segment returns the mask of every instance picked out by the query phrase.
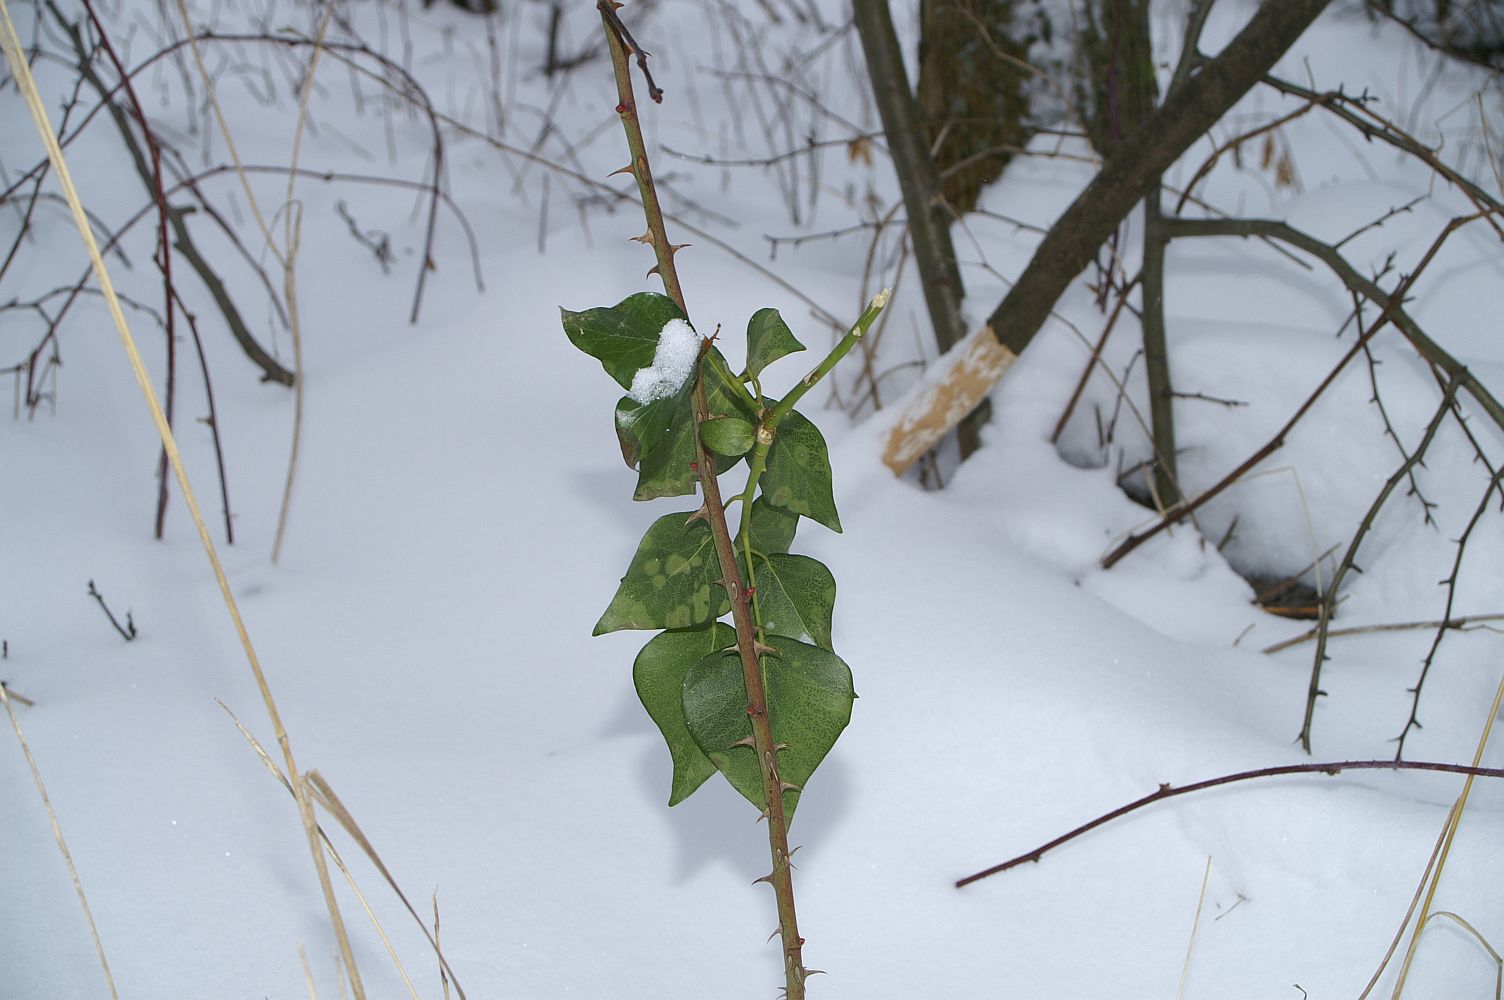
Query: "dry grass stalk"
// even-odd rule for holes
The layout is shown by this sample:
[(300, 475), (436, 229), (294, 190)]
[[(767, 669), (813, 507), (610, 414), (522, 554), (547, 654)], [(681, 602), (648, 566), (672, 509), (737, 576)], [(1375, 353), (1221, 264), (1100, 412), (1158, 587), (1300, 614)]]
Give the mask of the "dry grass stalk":
[(1206, 896), (1212, 864), (1212, 858), (1209, 854), (1206, 863), (1186, 954), (1176, 996), (1177, 1000), (1183, 1000), (1187, 981)]
[(301, 143), (306, 126), (313, 82), (334, 7), (334, 3), (327, 3), (319, 24), (302, 88), (292, 150), (285, 202), (284, 252), (282, 256), (284, 283), (284, 296), (287, 305), (294, 356), (294, 418), (286, 479), (274, 539), (271, 558), (274, 565), (279, 560), (294, 483), (300, 446), (304, 393), (304, 377), (300, 315), (297, 304), (296, 265), (300, 244), (302, 212), (294, 197)]
[[(0, 683), (0, 704), (3, 704), (24, 755), (30, 768), (42, 802), (47, 812), (54, 836), (67, 867), (79, 899), (111, 997), (118, 1000), (118, 994), (101, 940), (81, 881), (67, 845), (58, 819), (38, 767), (11, 703), (13, 695)], [(14, 30), (10, 23), (9, 13), (5, 10), (6, 48), (10, 56), (10, 42), (14, 37)], [(0, 10), (4, 1), (0, 0)]]
[[(433, 938), (436, 952), (439, 952), (441, 938), (440, 933), (441, 926), (439, 906), (437, 900), (437, 892), (436, 888), (432, 896), (433, 918)], [(439, 970), (444, 1000), (450, 1000), (450, 979), (446, 963), (441, 960)]]
[(1504, 993), (1504, 959), (1483, 934), (1476, 929), (1472, 924), (1460, 915), (1450, 911), (1435, 911), (1430, 916), (1429, 920), (1433, 921), (1439, 918), (1446, 918), (1459, 926), (1482, 947), (1495, 964), (1495, 982), (1494, 999), (1499, 1000)]
[[(1422, 880), (1422, 884), (1426, 886), (1418, 917), (1403, 959), (1392, 997), (1397, 1000), (1401, 997), (1423, 933), (1429, 922), (1431, 911), (1448, 858), (1451, 847), (1465, 811), (1473, 785), (1473, 775), (1465, 779), (1463, 788), (1444, 825), (1439, 850), (1434, 868)], [(1502, 674), (1479, 738), (1473, 759), (1474, 767), (1479, 766), (1494, 724), (1504, 703), (1504, 674)]]
[(309, 992), (310, 1000), (318, 1000), (317, 989), (310, 963), (305, 949), (301, 944), (298, 949), (299, 958)]
[[(100, 289), (145, 402), (153, 420), (218, 585), (222, 597), (271, 720), (290, 776), (300, 774), (279, 712), (190, 483), (173, 432), (169, 426), (127, 322), (71, 174), (12, 23), (5, 0), (0, 0), (4, 31), (0, 35), (15, 82), (26, 103), (87, 252)], [(296, 795), (301, 819), (334, 931), (346, 958), (352, 987), (358, 1000), (365, 1000), (357, 972), (317, 833), (312, 804), (305, 792)]]
[[(1459, 630), (1480, 626), (1490, 622), (1504, 621), (1504, 614), (1489, 614), (1460, 616), (1445, 620), (1437, 620), (1376, 624), (1327, 630), (1329, 638), (1366, 634), (1416, 630), (1455, 629)], [(1261, 652), (1271, 654), (1314, 640), (1318, 634), (1318, 629), (1312, 629), (1299, 635), (1264, 648)]]
[[(375, 849), (323, 776), (314, 768), (303, 777), (305, 791), (329, 812), (358, 844), (424, 932), (439, 961), (447, 998), (449, 981), (453, 980), (461, 1000), (465, 1000), (465, 994), (441, 949), (437, 936), (437, 903), (435, 894), (435, 933), (429, 934), (426, 927)], [(331, 857), (356, 895), (408, 989), (416, 1000), (417, 993), (395, 949), (367, 900), (323, 827), (319, 824), (318, 832)], [(223, 702), (218, 702), (267, 769), (289, 793), (293, 794), (291, 783), (259, 741)]]

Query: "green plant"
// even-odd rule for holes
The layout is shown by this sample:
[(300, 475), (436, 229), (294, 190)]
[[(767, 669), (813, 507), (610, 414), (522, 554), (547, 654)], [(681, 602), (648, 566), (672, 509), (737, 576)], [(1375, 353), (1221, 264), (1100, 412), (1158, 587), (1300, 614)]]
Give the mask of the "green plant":
[[(765, 879), (777, 889), (790, 983), (804, 981), (788, 863), (787, 828), (804, 785), (846, 726), (855, 697), (849, 668), (833, 651), (831, 628), (836, 586), (832, 573), (817, 560), (790, 551), (801, 516), (840, 531), (826, 446), (820, 431), (793, 407), (863, 336), (887, 300), (880, 294), (823, 361), (779, 401), (763, 395), (759, 377), (767, 364), (803, 348), (774, 309), (759, 310), (747, 325), (747, 367), (736, 375), (712, 341), (693, 334), (680, 307), (666, 295), (639, 292), (614, 306), (562, 314), (565, 331), (575, 345), (595, 358), (628, 394), (617, 403), (614, 420), (624, 460), (639, 473), (634, 500), (702, 493), (699, 508), (659, 517), (644, 535), (611, 602), (594, 628), (597, 635), (625, 628), (663, 630), (646, 644), (633, 665), (637, 694), (667, 742), (674, 767), (669, 805), (683, 801), (717, 770), (768, 819), (773, 870)], [(716, 478), (746, 463), (744, 488), (723, 503)], [(725, 511), (739, 503), (738, 531), (733, 539)]]
[[(793, 408), (862, 338), (889, 299), (881, 292), (819, 365), (779, 400), (764, 395), (760, 377), (769, 365), (804, 348), (775, 309), (760, 309), (747, 323), (746, 366), (736, 374), (712, 341), (692, 332), (654, 188), (631, 90), (628, 54), (644, 57), (606, 2), (600, 5), (616, 74), (621, 117), (649, 229), (639, 240), (654, 247), (667, 294), (637, 293), (611, 307), (562, 312), (565, 333), (628, 393), (617, 404), (614, 423), (624, 459), (638, 474), (634, 500), (701, 494), (699, 508), (660, 517), (648, 528), (612, 600), (594, 628), (597, 635), (621, 629), (663, 630), (643, 647), (634, 664), (635, 689), (667, 743), (673, 765), (670, 806), (684, 800), (717, 771), (767, 818), (772, 870), (761, 878), (775, 888), (788, 998), (801, 1000), (807, 975), (795, 911), (787, 830), (803, 786), (847, 725), (855, 696), (850, 669), (833, 651), (831, 627), (836, 588), (832, 572), (814, 559), (790, 552), (801, 516), (840, 532), (826, 444), (817, 427)], [(744, 463), (748, 472), (741, 491), (723, 502), (718, 478)], [(739, 503), (738, 533), (732, 535), (726, 508)]]

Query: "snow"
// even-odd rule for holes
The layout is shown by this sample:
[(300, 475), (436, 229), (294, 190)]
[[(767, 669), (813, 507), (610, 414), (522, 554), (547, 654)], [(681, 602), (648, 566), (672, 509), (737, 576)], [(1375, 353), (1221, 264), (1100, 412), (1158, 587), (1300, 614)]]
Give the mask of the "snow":
[[(740, 258), (701, 238), (677, 259), (691, 314), (738, 368), (742, 328), (756, 308), (775, 306), (814, 355), (841, 335), (776, 276), (849, 325), (875, 287), (895, 283), (876, 363), (884, 409), (853, 425), (818, 387), (801, 406), (828, 437), (844, 534), (804, 522), (794, 547), (827, 563), (839, 583), (834, 639), (859, 692), (850, 727), (809, 784), (793, 828), (800, 923), (814, 998), (1170, 997), (1237, 998), (1357, 996), (1401, 922), (1462, 778), (1374, 772), (1244, 783), (1154, 806), (1012, 871), (958, 891), (953, 883), (1157, 787), (1270, 764), (1391, 757), (1433, 631), (1374, 632), (1331, 641), (1310, 758), (1295, 744), (1315, 647), (1259, 652), (1309, 627), (1262, 612), (1234, 567), (1285, 576), (1345, 544), (1398, 461), (1363, 361), (1342, 376), (1267, 463), (1199, 516), (1104, 571), (1101, 556), (1155, 517), (1119, 490), (1117, 476), (1149, 453), (1132, 411), (1147, 413), (1135, 319), (1126, 312), (1103, 355), (1129, 400), (1098, 372), (1057, 446), (1049, 439), (1104, 321), (1080, 281), (995, 392), (983, 449), (932, 492), (893, 478), (878, 458), (929, 338), (913, 270), (869, 234), (781, 247), (770, 261), (764, 234), (816, 234), (853, 225), (898, 197), (886, 160), (850, 162), (843, 145), (761, 169), (704, 165), (663, 151), (752, 159), (852, 131), (767, 78), (787, 79), (860, 128), (876, 127), (849, 32), (811, 62), (782, 61), (816, 36), (793, 18), (670, 0), (622, 12), (648, 51), (666, 103), (640, 102), (668, 211), (728, 242)], [(441, 214), (419, 324), (406, 323), (425, 253), (423, 204), (407, 191), (300, 180), (305, 434), (281, 562), (269, 561), (293, 424), (291, 393), (259, 382), (197, 285), (183, 282), (204, 332), (224, 443), (236, 544), (224, 545), (201, 383), (182, 339), (176, 431), (300, 765), (327, 778), (425, 920), (438, 900), (444, 950), (470, 997), (768, 997), (781, 985), (766, 872), (767, 838), (744, 800), (718, 779), (670, 811), (668, 753), (632, 691), (631, 664), (645, 634), (588, 635), (648, 523), (695, 498), (635, 505), (610, 424), (617, 389), (559, 330), (558, 309), (607, 305), (650, 287), (634, 208), (523, 157), (531, 148), (596, 178), (621, 165), (623, 146), (603, 61), (544, 77), (545, 12), (509, 4), (492, 43), (479, 20), (446, 4), (377, 3), (341, 10), (424, 81), (440, 110), (487, 128), (494, 64), (509, 150), (451, 135), (443, 170), (480, 243), (481, 294), (458, 223)], [(123, 997), (308, 997), (300, 948), (320, 997), (340, 997), (331, 932), (296, 811), (219, 703), (278, 757), (272, 729), (175, 487), (162, 542), (151, 539), (158, 443), (99, 301), (84, 296), (62, 326), (55, 400), (0, 424), (0, 678), (37, 705), (17, 706)], [(1351, 343), (1346, 291), (1255, 241), (1199, 240), (1171, 247), (1166, 298), (1176, 386), (1248, 406), (1178, 398), (1182, 476), (1203, 490), (1269, 438)], [(1280, 188), (1252, 155), (1217, 167), (1201, 193), (1215, 205), (1338, 238), (1416, 196), (1424, 200), (1343, 248), (1362, 273), (1413, 269), (1447, 220), (1473, 211), (1466, 198), (1378, 144), (1359, 144), (1314, 112), (1281, 128), (1304, 187)], [(108, 996), (72, 884), (19, 746), (0, 737), (1, 999)], [(1335, 624), (1348, 626), (1440, 618), (1457, 549), (1490, 479), (1454, 420), (1415, 472), (1436, 526), (1403, 484), (1374, 524)], [(1428, 141), (1482, 168), (1476, 75), (1447, 70), (1403, 32), (1334, 8), (1280, 65), (1286, 76), (1371, 92)], [(1408, 309), (1489, 385), (1503, 385), (1504, 254), (1484, 223), (1458, 231), (1413, 289)], [(427, 123), (352, 99), (353, 73), (323, 62), (302, 157), (309, 168), (424, 178)], [(1407, 758), (1470, 762), (1504, 664), (1498, 631), (1448, 631), (1427, 680)], [(221, 49), (222, 95), (247, 162), (285, 163), (295, 120), (285, 86), (306, 57)], [(1504, 788), (1476, 783), (1435, 903), (1504, 944), (1498, 865)], [(1051, 138), (983, 195), (987, 211), (1046, 226), (1092, 176), (1080, 145)], [(981, 214), (959, 229), (972, 320), (986, 316), (1037, 245), (1038, 234)], [(1474, 939), (1442, 919), (1423, 936), (1405, 997), (1492, 996), (1495, 966)], [(1412, 449), (1442, 396), (1431, 373), (1391, 330), (1374, 339), (1376, 383), (1401, 444)], [(87, 205), (114, 226), (146, 202), (103, 115), (68, 149)], [(85, 265), (64, 213), (43, 202), (2, 297), (36, 295), (75, 279)], [(352, 838), (325, 823), (423, 997), (443, 996), (428, 946)], [(1496, 496), (1471, 532), (1453, 614), (1504, 613), (1504, 523)], [(166, 61), (140, 76), (150, 111), (196, 166), (224, 155)], [(188, 225), (219, 257), (257, 335), (289, 360), (292, 346), (233, 247), (197, 212)], [(358, 901), (335, 876), (369, 996), (407, 995)], [(159, 308), (149, 224), (135, 231), (115, 278), (138, 302)], [(11, 178), (41, 149), (8, 88), (0, 144)], [(22, 359), (41, 332), (36, 314), (9, 311), (0, 330), (0, 368)], [(389, 277), (334, 210), (340, 200), (363, 229), (388, 232), (397, 257)], [(212, 188), (256, 258), (261, 245), (234, 177)], [(564, 11), (561, 52), (592, 45), (600, 23), (588, 5)], [(134, 64), (153, 50), (152, 25), (124, 8), (112, 15)], [(1465, 399), (1470, 429), (1495, 470), (1504, 464), (1504, 437)], [(1240, 125), (1269, 121), (1294, 105), (1261, 91), (1233, 112)], [(1220, 45), (1254, 6), (1222, 0), (1205, 41)], [(85, 592), (88, 579), (141, 633), (124, 643)], [(134, 308), (135, 331), (162, 385), (162, 331)], [(288, 5), (253, 17), (314, 33), (314, 10)], [(36, 61), (54, 113), (70, 89), (58, 63)], [(776, 397), (809, 367), (785, 361), (761, 378)], [(264, 209), (282, 203), (285, 177), (251, 175)], [(855, 357), (837, 371), (843, 399), (862, 385)], [(218, 29), (245, 27), (237, 5), (212, 6)], [(1128, 274), (1136, 270), (1137, 221), (1119, 242)], [(1481, 106), (1500, 135), (1497, 84)], [(1155, 27), (1174, 28), (1182, 5), (1165, 3)], [(1203, 916), (1186, 959), (1208, 857)], [(1175, 168), (1188, 180), (1206, 147)]]
[(652, 365), (636, 370), (628, 394), (636, 403), (645, 404), (672, 396), (682, 388), (692, 372), (700, 350), (700, 337), (685, 320), (673, 319), (666, 323), (660, 332)]

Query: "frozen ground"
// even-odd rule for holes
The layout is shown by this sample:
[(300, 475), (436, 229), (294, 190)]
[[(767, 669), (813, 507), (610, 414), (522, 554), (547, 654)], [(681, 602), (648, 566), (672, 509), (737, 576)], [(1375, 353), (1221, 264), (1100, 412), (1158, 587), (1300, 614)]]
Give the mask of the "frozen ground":
[[(299, 476), (281, 562), (269, 558), (291, 431), (291, 394), (262, 384), (223, 331), (205, 325), (229, 473), (237, 543), (220, 549), (301, 765), (323, 773), (423, 914), (437, 893), (445, 952), (471, 998), (772, 997), (779, 982), (771, 894), (748, 883), (766, 869), (766, 842), (747, 804), (719, 780), (669, 811), (669, 758), (630, 686), (640, 634), (588, 635), (646, 525), (676, 502), (636, 505), (610, 426), (613, 388), (562, 336), (557, 310), (610, 304), (651, 284), (632, 206), (575, 205), (583, 186), (457, 137), (447, 150), (452, 191), (480, 237), (485, 293), (475, 292), (459, 227), (444, 217), (420, 323), (405, 322), (424, 236), (411, 194), (300, 182), (306, 410)], [(1296, 745), (1313, 646), (1259, 652), (1306, 629), (1252, 606), (1252, 589), (1195, 530), (1176, 529), (1104, 572), (1100, 556), (1152, 516), (1115, 487), (1114, 472), (1148, 453), (1127, 412), (1102, 446), (1093, 414), (1113, 410), (1113, 386), (1096, 378), (1058, 450), (1047, 440), (1087, 354), (1064, 322), (1046, 328), (996, 394), (986, 448), (934, 493), (891, 477), (877, 459), (892, 406), (863, 424), (807, 405), (830, 441), (844, 536), (804, 521), (799, 543), (836, 572), (835, 648), (852, 667), (861, 700), (799, 808), (797, 888), (813, 997), (1171, 997), (1222, 998), (1355, 997), (1398, 928), (1461, 778), (1381, 772), (1243, 784), (1149, 809), (1016, 871), (957, 892), (951, 883), (1156, 787), (1271, 764), (1392, 756), (1430, 631), (1334, 639), (1310, 759)], [(319, 997), (338, 997), (331, 935), (295, 810), (218, 703), (270, 746), (271, 728), (176, 490), (164, 542), (151, 540), (156, 440), (103, 308), (85, 299), (64, 328), (56, 403), (0, 423), (0, 676), (38, 704), (17, 710), (68, 841), (123, 998), (307, 997), (298, 949), (306, 949)], [(1205, 488), (1271, 435), (1351, 341), (1344, 290), (1255, 244), (1201, 241), (1171, 250), (1167, 299), (1177, 385), (1249, 406), (1180, 401), (1182, 469), (1190, 489)], [(1286, 576), (1347, 539), (1398, 460), (1361, 365), (1344, 377), (1258, 475), (1206, 512), (1201, 528), (1245, 567)], [(1299, 174), (1287, 188), (1250, 162), (1214, 173), (1203, 194), (1218, 205), (1336, 238), (1419, 196), (1415, 208), (1348, 246), (1358, 267), (1409, 269), (1466, 201), (1423, 171), (1311, 114), (1278, 133)], [(72, 886), (18, 745), (0, 751), (0, 855), (8, 859), (0, 917), (0, 998), (107, 996)], [(1425, 527), (1417, 499), (1396, 494), (1366, 544), (1339, 625), (1440, 618), (1455, 545), (1489, 479), (1453, 422), (1417, 474), (1439, 525)], [(669, 101), (644, 113), (655, 142), (729, 158), (775, 153), (749, 94), (714, 69), (731, 63), (727, 10), (665, 1), (640, 28)], [(1280, 64), (1285, 75), (1374, 93), (1429, 140), (1477, 146), (1476, 76), (1448, 71), (1401, 33), (1330, 15)], [(659, 160), (671, 185), (738, 225), (670, 206), (763, 263), (766, 233), (822, 232), (856, 220), (865, 186), (892, 203), (887, 161), (864, 168), (831, 149), (814, 211), (792, 222), (772, 171)], [(515, 101), (506, 141), (530, 147), (546, 110), (561, 127), (539, 150), (600, 178), (624, 156), (601, 61), (551, 83), (540, 76), (543, 8), (502, 19), (500, 90)], [(1414, 314), (1490, 385), (1503, 373), (1504, 254), (1477, 224), (1455, 237), (1415, 291)], [(412, 4), (354, 10), (365, 36), (404, 46), (444, 110), (483, 117), (487, 49), (470, 14)], [(1504, 662), (1496, 630), (1449, 634), (1425, 688), (1410, 759), (1470, 761)], [(418, 178), (424, 170), (424, 126), (396, 116), (403, 153), (389, 160), (382, 115), (351, 110), (347, 69), (327, 63), (304, 164)], [(755, 308), (774, 305), (812, 346), (829, 336), (804, 301), (722, 250), (689, 236), (681, 274), (696, 324), (738, 334)], [(1477, 786), (1435, 903), (1504, 946), (1498, 867), (1504, 789)], [(771, 269), (846, 321), (871, 291), (862, 237), (781, 247)], [(1495, 962), (1453, 923), (1436, 922), (1423, 939), (1406, 997), (1493, 996)], [(1020, 160), (985, 197), (992, 210), (1047, 225), (1090, 175), (1076, 160)], [(1412, 447), (1441, 396), (1405, 345), (1388, 332), (1375, 343), (1388, 417)], [(968, 314), (984, 317), (1037, 238), (999, 221), (975, 221)], [(145, 197), (102, 126), (71, 155), (88, 205), (118, 223)], [(442, 995), (432, 954), (353, 843), (335, 835), (425, 998)], [(1453, 614), (1504, 612), (1498, 502), (1471, 537)], [(14, 278), (33, 293), (76, 278), (84, 263), (62, 213), (51, 205)], [(223, 90), (248, 158), (285, 163), (296, 108), (257, 104), (247, 83)], [(185, 374), (178, 425), (198, 494), (222, 536), (199, 382)], [(166, 130), (208, 165), (225, 156), (163, 72), (141, 77)], [(342, 894), (371, 996), (406, 993), (376, 935)], [(849, 33), (818, 68), (830, 106), (871, 127), (845, 56)], [(12, 88), (2, 93), (5, 168), (14, 175), (41, 154)], [(919, 295), (901, 282), (884, 364), (906, 361), (924, 326)], [(388, 277), (333, 212), (341, 198), (364, 226), (390, 230), (398, 261)], [(31, 348), (38, 329), (9, 313), (0, 334), (7, 366)], [(137, 60), (152, 49), (148, 16), (127, 9), (113, 15)], [(1059, 313), (1093, 339), (1103, 319), (1079, 286)], [(125, 644), (85, 592), (89, 579), (141, 632)], [(1243, 126), (1292, 108), (1265, 91), (1234, 112)], [(1251, 6), (1224, 1), (1207, 39), (1215, 47)], [(1138, 331), (1129, 318), (1105, 356), (1122, 373)], [(1497, 469), (1504, 440), (1480, 415), (1470, 424)], [(745, 15), (776, 52), (800, 33)], [(129, 288), (154, 295), (144, 235)], [(309, 9), (249, 12), (310, 31)], [(571, 45), (593, 38), (589, 10), (565, 19)], [(160, 373), (160, 333), (142, 319), (136, 330)], [(1179, 5), (1166, 4), (1155, 24), (1171, 39)], [(272, 177), (257, 192), (277, 206), (286, 182)], [(1209, 859), (1200, 929), (1186, 954)], [(1498, 131), (1497, 84), (1483, 104)], [(62, 69), (38, 67), (56, 94)], [(245, 210), (231, 179), (219, 196)]]

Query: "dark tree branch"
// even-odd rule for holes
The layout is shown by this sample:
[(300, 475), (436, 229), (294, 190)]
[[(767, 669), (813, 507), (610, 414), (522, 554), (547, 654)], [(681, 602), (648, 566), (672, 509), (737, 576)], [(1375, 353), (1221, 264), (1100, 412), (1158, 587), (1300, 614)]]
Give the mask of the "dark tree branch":
[(1418, 718), (1419, 703), (1424, 686), (1451, 621), (1461, 567), (1469, 539), (1490, 503), (1493, 494), (1500, 489), (1504, 469), (1494, 473), (1466, 527), (1456, 544), (1456, 552), (1450, 573), (1441, 583), (1446, 587), (1447, 595), (1441, 625), (1437, 627), (1431, 644), (1423, 661), (1421, 671), (1414, 687), (1409, 690), (1412, 696), (1412, 703), (1407, 720), (1396, 740), (1396, 761), (1401, 758), (1408, 735), (1415, 729), (1421, 728)]
[(986, 327), (966, 337), (948, 362), (935, 366), (930, 388), (890, 432), (883, 461), (900, 475), (956, 422), (956, 416), (978, 405), (1039, 330), (1060, 298), (1157, 178), (1264, 76), (1328, 4), (1326, 0), (1282, 0), (1262, 4), (1241, 32), (1218, 54), (1181, 82), (1129, 141), (1119, 144), (1095, 178), (1049, 229), (1026, 268), (988, 319)]
[(1283, 0), (1263, 5), (1236, 38), (1173, 91), (1130, 142), (1123, 145), (1058, 220), (1037, 249), (1029, 265), (988, 320), (998, 341), (1015, 354), (1021, 353), (1048, 316), (1056, 301), (1141, 197), (1150, 184), (1254, 86), (1325, 8), (1328, 0)]
[(936, 339), (942, 351), (950, 348), (966, 334), (958, 309), (963, 287), (948, 229), (949, 219), (936, 203), (942, 178), (926, 146), (916, 104), (886, 0), (854, 0), (855, 20), (874, 96), (902, 192), (908, 226)]
[(1381, 141), (1418, 159), (1465, 194), (1478, 210), (1491, 212), (1490, 223), (1497, 235), (1504, 239), (1504, 205), (1479, 186), (1461, 175), (1438, 157), (1434, 151), (1369, 109), (1369, 98), (1363, 95), (1354, 96), (1338, 91), (1319, 92), (1270, 75), (1265, 77), (1263, 82), (1284, 94), (1307, 100), (1333, 114), (1358, 130), (1368, 139)]
[[(1402, 299), (1387, 292), (1356, 269), (1332, 246), (1282, 221), (1250, 219), (1176, 219), (1167, 222), (1171, 238), (1199, 236), (1267, 236), (1303, 250), (1322, 261), (1347, 287), (1385, 309), (1386, 316), (1424, 359), (1452, 377), (1458, 378), (1461, 388), (1474, 398), (1495, 424), (1504, 430), (1504, 407), (1464, 365), (1429, 337), (1400, 304)], [(1406, 279), (1406, 286), (1413, 284), (1421, 269), (1433, 257), (1441, 242), (1462, 226), (1487, 216), (1482, 212), (1451, 220), (1415, 271)]]
[(1359, 273), (1334, 248), (1282, 222), (1270, 220), (1229, 219), (1165, 220), (1167, 233), (1173, 238), (1196, 236), (1266, 236), (1276, 238), (1306, 251), (1326, 263), (1348, 287), (1382, 307), (1381, 313), (1276, 435), (1245, 462), (1205, 492), (1175, 508), (1153, 526), (1128, 537), (1103, 559), (1103, 567), (1107, 569), (1153, 536), (1179, 522), (1209, 501), (1283, 445), (1287, 435), (1343, 370), (1388, 323), (1393, 322), (1424, 358), (1458, 381), (1498, 426), (1504, 429), (1504, 409), (1462, 364), (1428, 338), (1401, 306), (1405, 296), (1449, 236), (1476, 215), (1453, 220), (1435, 240), (1414, 271), (1403, 280), (1392, 295)]
[[(875, 98), (902, 193), (915, 260), (937, 346), (942, 353), (957, 345), (968, 333), (959, 309), (964, 289), (949, 229), (950, 215), (936, 202), (941, 192), (941, 176), (925, 142), (917, 104), (909, 82), (887, 0), (854, 0), (855, 21)], [(962, 428), (961, 450), (963, 459), (978, 447), (980, 417)]]
[[(1299, 736), (1302, 747), (1307, 753), (1311, 753), (1311, 735), (1317, 699), (1326, 692), (1320, 691), (1320, 678), (1326, 655), (1328, 632), (1339, 598), (1340, 587), (1347, 574), (1356, 568), (1356, 557), (1360, 546), (1371, 530), (1376, 518), (1393, 491), (1423, 458), (1446, 416), (1451, 412), (1458, 388), (1458, 380), (1455, 376), (1446, 388), (1443, 398), (1427, 426), (1421, 441), (1384, 484), (1361, 520), (1340, 562), (1327, 591), (1320, 600), (1317, 642), (1310, 677), (1303, 721)], [(1449, 606), (1445, 617), (1451, 616)]]

